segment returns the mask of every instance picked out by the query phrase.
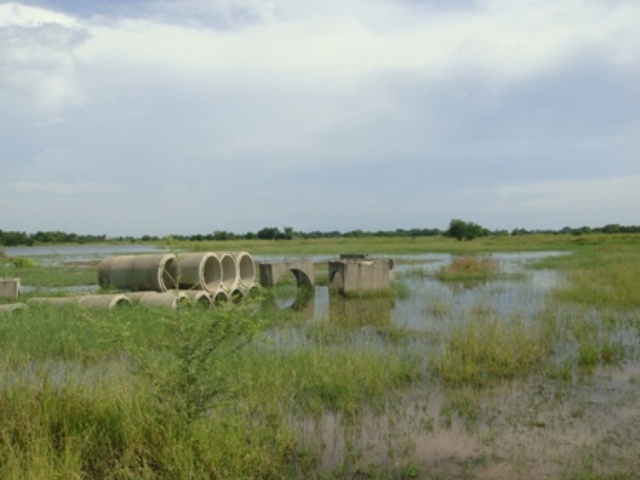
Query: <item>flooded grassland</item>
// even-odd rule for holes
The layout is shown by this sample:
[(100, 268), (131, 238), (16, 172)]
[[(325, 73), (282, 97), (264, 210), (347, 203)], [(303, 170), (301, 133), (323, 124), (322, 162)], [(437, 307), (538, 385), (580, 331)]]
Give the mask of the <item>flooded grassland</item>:
[[(640, 332), (640, 262), (634, 245), (602, 245), (579, 249), (575, 252), (499, 253), (468, 256), (445, 254), (393, 255), (396, 279), (392, 291), (345, 298), (320, 284), (311, 291), (298, 291), (292, 278), (285, 278), (258, 300), (223, 308), (217, 313), (197, 309), (166, 312), (135, 307), (109, 312), (40, 306), (0, 319), (0, 384), (3, 390), (0, 418), (0, 467), (4, 478), (50, 474), (108, 478), (148, 478), (184, 476), (202, 478), (636, 478), (640, 467), (640, 373), (638, 336)], [(318, 277), (322, 280), (322, 258), (318, 257)]]

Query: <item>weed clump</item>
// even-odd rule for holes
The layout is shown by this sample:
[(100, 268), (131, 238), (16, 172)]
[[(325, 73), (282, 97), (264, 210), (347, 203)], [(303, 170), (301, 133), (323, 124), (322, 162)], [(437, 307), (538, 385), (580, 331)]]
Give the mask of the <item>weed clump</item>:
[(453, 259), (449, 264), (442, 267), (436, 272), (436, 278), (442, 281), (453, 281), (488, 280), (500, 274), (501, 270), (499, 261), (490, 256), (473, 256), (465, 255)]
[(549, 343), (545, 336), (545, 331), (519, 320), (484, 319), (476, 318), (468, 323), (453, 329), (445, 343), (441, 356), (433, 360), (436, 371), (444, 383), (451, 386), (466, 385), (477, 387), (485, 387), (500, 380), (524, 378), (542, 366), (551, 353)]

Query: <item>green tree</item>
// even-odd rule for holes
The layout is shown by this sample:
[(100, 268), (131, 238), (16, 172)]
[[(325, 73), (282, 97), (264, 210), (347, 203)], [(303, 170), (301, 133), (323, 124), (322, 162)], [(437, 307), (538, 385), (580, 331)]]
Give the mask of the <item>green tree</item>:
[(477, 224), (471, 222), (467, 222), (459, 219), (451, 219), (448, 230), (445, 233), (446, 236), (454, 238), (458, 240), (471, 240), (475, 238), (489, 235), (489, 230)]

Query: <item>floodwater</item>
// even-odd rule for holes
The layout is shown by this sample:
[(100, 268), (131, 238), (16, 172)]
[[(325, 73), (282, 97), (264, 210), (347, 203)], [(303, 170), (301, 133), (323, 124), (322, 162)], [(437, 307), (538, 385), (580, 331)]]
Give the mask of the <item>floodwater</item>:
[(82, 245), (59, 245), (48, 246), (44, 245), (27, 247), (3, 247), (2, 250), (7, 257), (27, 257), (32, 258), (42, 265), (48, 265), (67, 262), (78, 262), (98, 260), (111, 255), (120, 255), (163, 252), (169, 250), (166, 248), (159, 248), (149, 245), (138, 245), (134, 244), (120, 245), (107, 245), (86, 244)]
[[(391, 401), (384, 413), (364, 412), (361, 420), (354, 425), (335, 412), (327, 412), (310, 419), (291, 418), (300, 439), (321, 451), (320, 469), (327, 471), (345, 464), (349, 452), (357, 452), (357, 462), (363, 465), (379, 463), (387, 466), (411, 463), (421, 472), (444, 478), (577, 478), (590, 461), (610, 466), (609, 472), (615, 472), (616, 465), (640, 467), (640, 367), (637, 361), (637, 334), (634, 330), (625, 339), (625, 347), (634, 352), (627, 363), (596, 368), (589, 374), (582, 376), (574, 372), (569, 380), (530, 379), (506, 382), (486, 391), (449, 391), (433, 382), (417, 385)], [(326, 286), (316, 286), (311, 295), (302, 295), (294, 289), (276, 297), (277, 306), (297, 321), (281, 325), (267, 333), (270, 346), (284, 351), (310, 347), (313, 341), (300, 326), (335, 320), (342, 322), (350, 318), (358, 334), (353, 336), (353, 346), (392, 348), (375, 331), (393, 328), (441, 338), (454, 324), (479, 313), (496, 318), (515, 318), (534, 322), (547, 306), (550, 294), (565, 281), (557, 271), (528, 268), (533, 262), (562, 252), (492, 253), (505, 276), (491, 281), (469, 284), (441, 282), (434, 277), (437, 270), (452, 261), (453, 255), (441, 254), (375, 256), (394, 258), (396, 281), (406, 287), (406, 295), (381, 298), (346, 299), (330, 293)], [(6, 255), (34, 257), (42, 264), (94, 260), (110, 255), (164, 251), (138, 245), (98, 246), (88, 246), (5, 248)], [(456, 395), (469, 398), (477, 404), (476, 418), (469, 419), (458, 412), (451, 413), (451, 405)], [(282, 256), (255, 256), (256, 260), (268, 262), (301, 260)], [(303, 259), (319, 264), (333, 257), (311, 256)], [(603, 312), (582, 312), (597, 317)], [(416, 348), (425, 348), (425, 343), (416, 342)]]
[[(396, 281), (406, 286), (407, 294), (398, 298), (381, 297), (347, 298), (331, 294), (327, 286), (316, 286), (312, 295), (296, 295), (295, 291), (286, 291), (275, 299), (281, 309), (288, 310), (300, 321), (318, 322), (324, 320), (352, 318), (354, 322), (362, 326), (394, 327), (405, 330), (438, 334), (451, 328), (452, 321), (443, 322), (443, 317), (451, 320), (468, 318), (471, 313), (480, 309), (499, 317), (535, 318), (545, 306), (546, 296), (563, 281), (557, 271), (527, 269), (531, 263), (549, 256), (565, 254), (560, 252), (527, 252), (523, 253), (494, 254), (490, 256), (499, 263), (501, 272), (512, 276), (501, 279), (467, 285), (455, 282), (442, 282), (435, 279), (436, 271), (450, 262), (453, 256), (448, 254), (400, 255), (393, 256)], [(272, 340), (290, 348), (301, 348), (309, 341), (304, 333), (295, 327), (274, 332)], [(330, 259), (326, 257), (309, 260), (317, 263)], [(362, 332), (363, 336), (368, 334), (366, 327)]]
[[(363, 412), (357, 422), (329, 410), (308, 420), (292, 419), (292, 423), (303, 439), (322, 453), (320, 470), (344, 469), (356, 475), (357, 470), (349, 470), (348, 464), (412, 465), (418, 471), (437, 478), (512, 479), (599, 477), (601, 473), (640, 471), (640, 368), (638, 362), (638, 328), (618, 326), (610, 341), (620, 343), (629, 356), (624, 362), (572, 370), (569, 378), (534, 378), (504, 382), (486, 390), (474, 390), (469, 387), (445, 388), (436, 381), (427, 381), (390, 400), (384, 412)], [(550, 294), (565, 281), (560, 272), (527, 268), (533, 262), (562, 252), (541, 253), (493, 254), (503, 272), (513, 276), (472, 284), (441, 282), (434, 277), (437, 270), (452, 260), (452, 255), (395, 256), (395, 278), (406, 286), (407, 295), (394, 298), (345, 298), (330, 293), (327, 287), (316, 287), (310, 297), (297, 297), (293, 292), (278, 299), (280, 307), (288, 310), (298, 321), (278, 327), (268, 334), (269, 345), (282, 351), (313, 347), (314, 339), (305, 333), (303, 326), (332, 320), (355, 328), (346, 348), (397, 348), (377, 332), (395, 329), (416, 334), (416, 342), (403, 346), (425, 354), (458, 323), (474, 317), (537, 322), (543, 313), (548, 314)], [(553, 304), (552, 311), (560, 323), (574, 316), (601, 326), (603, 314), (623, 323), (627, 314), (590, 309), (574, 311), (573, 307)], [(467, 402), (474, 407), (470, 416), (451, 406), (456, 402)]]

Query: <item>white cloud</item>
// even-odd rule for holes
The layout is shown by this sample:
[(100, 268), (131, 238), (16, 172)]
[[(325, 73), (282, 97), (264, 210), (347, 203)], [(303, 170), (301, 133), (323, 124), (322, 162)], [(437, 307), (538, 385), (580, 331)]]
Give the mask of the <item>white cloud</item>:
[(81, 106), (85, 100), (76, 80), (76, 63), (73, 53), (74, 49), (88, 39), (88, 33), (73, 18), (42, 9), (22, 6), (17, 4), (0, 5), (0, 88), (7, 89), (19, 100), (18, 109), (36, 110), (43, 109), (47, 110), (58, 109), (67, 105)]
[[(116, 212), (119, 230), (132, 215), (120, 215), (134, 209), (190, 207), (194, 213), (180, 217), (179, 229), (195, 231), (233, 228), (244, 232), (274, 223), (314, 229), (443, 226), (456, 215), (497, 228), (520, 222), (527, 215), (538, 216), (540, 227), (551, 214), (570, 218), (578, 210), (588, 219), (591, 189), (603, 190), (598, 219), (623, 212), (622, 203), (638, 202), (626, 178), (638, 178), (637, 150), (640, 103), (640, 2), (605, 0), (420, 0), (204, 0), (113, 2), (106, 9), (68, 2), (67, 14), (13, 4), (0, 5), (0, 127), (3, 133), (2, 174), (16, 195), (34, 203), (38, 193), (51, 193), (66, 210)], [(91, 194), (119, 191), (119, 195), (90, 202)], [(153, 218), (147, 214), (144, 230), (153, 234)], [(32, 206), (34, 228), (39, 228), (35, 202)], [(500, 213), (500, 223), (485, 222)], [(629, 208), (622, 218), (636, 218)], [(231, 205), (246, 207), (240, 215)]]

